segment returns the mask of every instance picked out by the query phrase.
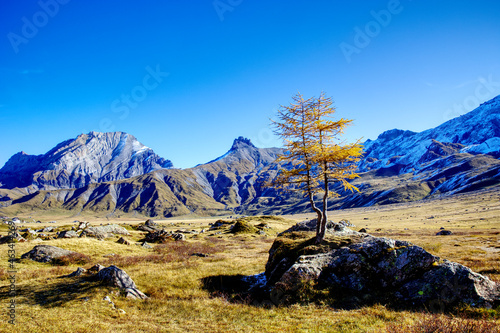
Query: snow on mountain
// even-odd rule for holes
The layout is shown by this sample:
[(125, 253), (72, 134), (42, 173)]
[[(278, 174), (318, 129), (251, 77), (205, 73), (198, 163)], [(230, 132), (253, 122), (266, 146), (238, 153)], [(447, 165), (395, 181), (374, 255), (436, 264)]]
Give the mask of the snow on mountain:
[(4, 188), (22, 187), (31, 186), (35, 189), (79, 188), (91, 183), (109, 181), (133, 177), (163, 168), (171, 168), (173, 163), (156, 155), (153, 150), (145, 146), (134, 137), (126, 133), (120, 132), (101, 133), (97, 132), (92, 132), (80, 135), (76, 138), (62, 142), (45, 154), (36, 156), (19, 153), (11, 157), (0, 171), (0, 182)]
[(448, 121), (437, 127), (419, 133), (395, 129), (384, 132), (375, 140), (367, 140), (364, 144), (365, 153), (363, 161), (359, 164), (359, 171), (366, 171), (386, 167), (397, 164), (404, 166), (402, 172), (410, 170), (419, 166), (419, 161), (428, 151), (432, 146), (433, 142), (460, 144), (465, 146), (461, 151), (476, 154), (484, 154), (488, 153), (497, 154), (500, 150), (500, 95), (484, 103), (474, 110), (466, 114)]

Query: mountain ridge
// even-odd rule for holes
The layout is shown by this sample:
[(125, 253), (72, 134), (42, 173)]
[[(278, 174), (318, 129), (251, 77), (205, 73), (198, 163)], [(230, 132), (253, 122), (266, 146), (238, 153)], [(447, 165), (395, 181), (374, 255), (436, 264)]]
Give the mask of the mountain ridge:
[[(226, 153), (209, 162), (185, 169), (163, 168), (158, 162), (156, 169), (126, 178), (124, 172), (120, 173), (121, 179), (109, 179), (103, 182), (89, 182), (78, 188), (46, 188), (34, 186), (28, 190), (22, 189), (10, 191), (0, 188), (0, 207), (3, 211), (46, 210), (57, 208), (76, 214), (87, 212), (109, 215), (127, 213), (166, 217), (190, 214), (213, 215), (238, 213), (247, 214), (278, 214), (310, 211), (308, 200), (294, 193), (282, 193), (263, 184), (277, 176), (280, 166), (274, 161), (283, 152), (283, 148), (257, 148), (247, 138), (237, 137)], [(368, 140), (364, 143), (365, 155), (359, 166), (360, 177), (352, 182), (362, 191), (358, 193), (344, 192), (342, 188), (333, 184), (332, 189), (342, 193), (342, 197), (329, 200), (329, 206), (336, 209), (411, 201), (499, 186), (500, 180), (500, 95), (462, 116), (448, 121), (434, 128), (419, 132), (395, 129), (382, 132), (376, 140)], [(142, 156), (142, 161), (152, 158), (166, 162), (140, 143), (126, 145), (129, 134), (118, 132), (121, 140), (113, 141), (112, 147), (117, 156), (126, 156), (125, 161), (133, 161), (133, 156)], [(67, 151), (71, 145), (71, 140), (66, 140), (47, 153), (51, 156)], [(16, 158), (25, 161), (37, 161), (37, 156), (18, 153)], [(84, 135), (78, 139), (87, 143), (93, 139)], [(41, 177), (35, 172), (31, 179), (36, 181)], [(68, 179), (67, 175), (63, 173), (62, 180)], [(93, 133), (95, 137), (105, 134)]]

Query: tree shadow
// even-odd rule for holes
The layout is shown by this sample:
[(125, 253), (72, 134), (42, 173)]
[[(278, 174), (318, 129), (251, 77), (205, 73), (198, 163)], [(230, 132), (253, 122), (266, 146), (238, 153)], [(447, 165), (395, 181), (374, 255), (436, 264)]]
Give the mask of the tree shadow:
[(263, 306), (269, 306), (276, 305), (269, 299), (269, 293), (265, 290), (264, 286), (254, 286), (250, 280), (248, 280), (248, 276), (238, 274), (236, 275), (217, 275), (205, 277), (201, 279), (202, 284), (202, 288), (210, 292), (213, 297), (221, 297), (231, 303), (246, 304), (260, 307)]
[[(102, 284), (101, 282), (96, 280), (91, 277), (62, 277), (51, 279), (54, 282), (46, 284), (37, 283), (32, 285), (17, 285), (15, 291), (15, 298), (17, 303), (31, 305), (39, 305), (48, 308), (59, 307), (69, 302), (79, 299), (83, 301), (97, 288), (112, 288)], [(0, 300), (13, 298), (13, 295), (10, 291), (10, 286), (0, 287)]]

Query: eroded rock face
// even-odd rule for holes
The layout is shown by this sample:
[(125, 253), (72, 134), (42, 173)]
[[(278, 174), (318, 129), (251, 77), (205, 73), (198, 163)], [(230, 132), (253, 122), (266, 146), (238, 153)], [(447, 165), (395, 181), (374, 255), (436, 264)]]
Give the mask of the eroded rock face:
[[(277, 303), (293, 301), (295, 293), (306, 284), (311, 282), (315, 289), (329, 292), (330, 297), (337, 297), (355, 299), (355, 303), (360, 305), (366, 300), (403, 304), (407, 306), (421, 306), (432, 307), (437, 310), (443, 310), (462, 302), (474, 306), (491, 307), (500, 303), (500, 285), (460, 264), (443, 260), (408, 242), (372, 236), (351, 231), (342, 230), (338, 233), (329, 233), (320, 247), (312, 242), (313, 233), (304, 231), (286, 232), (276, 239), (271, 249), (266, 269), (266, 275), (271, 296)], [(301, 223), (292, 230), (302, 230), (305, 223)]]
[(126, 298), (140, 299), (144, 299), (148, 297), (138, 289), (134, 282), (126, 272), (113, 265), (100, 270), (97, 274), (96, 278), (101, 281), (111, 286), (117, 287), (123, 290), (126, 294)]
[(40, 262), (45, 263), (50, 262), (55, 259), (72, 254), (76, 254), (76, 252), (71, 251), (57, 247), (48, 245), (37, 245), (30, 251), (22, 255), (20, 259), (29, 259)]

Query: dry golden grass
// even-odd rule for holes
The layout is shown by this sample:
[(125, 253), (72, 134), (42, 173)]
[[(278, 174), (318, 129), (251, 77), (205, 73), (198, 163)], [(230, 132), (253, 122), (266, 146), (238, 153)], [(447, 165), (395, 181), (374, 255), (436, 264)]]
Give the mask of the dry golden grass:
[[(116, 243), (117, 237), (101, 241), (92, 238), (51, 240), (40, 243), (16, 243), (17, 258), (37, 244), (49, 244), (82, 253), (91, 258), (85, 269), (96, 263), (121, 266), (133, 278), (139, 289), (151, 297), (144, 301), (126, 299), (115, 290), (80, 278), (58, 278), (74, 271), (78, 266), (70, 262), (64, 267), (24, 260), (17, 263), (17, 324), (14, 331), (7, 323), (5, 305), (0, 313), (0, 331), (11, 332), (222, 332), (376, 332), (409, 330), (416, 332), (425, 325), (432, 323), (447, 325), (454, 320), (450, 315), (431, 315), (419, 312), (399, 311), (379, 305), (348, 311), (317, 305), (300, 305), (273, 307), (230, 302), (222, 294), (219, 298), (203, 288), (202, 279), (210, 276), (243, 274), (248, 275), (263, 272), (268, 252), (276, 233), (305, 218), (314, 218), (313, 214), (301, 214), (278, 219), (262, 218), (248, 220), (254, 225), (268, 223), (267, 236), (247, 234), (235, 235), (224, 230), (218, 235), (213, 231), (189, 236), (184, 243), (168, 243), (149, 250), (133, 244), (142, 238), (142, 232), (134, 231), (126, 238), (133, 243), (129, 246)], [(335, 221), (346, 218), (358, 228), (368, 227), (368, 233), (410, 241), (441, 257), (460, 262), (500, 282), (499, 252), (500, 248), (500, 205), (498, 194), (485, 192), (481, 195), (470, 195), (447, 200), (330, 212), (330, 218)], [(465, 309), (456, 314), (463, 325), (488, 325), (491, 332), (500, 324), (497, 311)], [(157, 220), (169, 230), (186, 229), (203, 230), (218, 218)], [(0, 255), (0, 296), (3, 305), (8, 303), (7, 245), (3, 244)], [(450, 236), (434, 236), (442, 226), (455, 233)], [(125, 315), (102, 299), (109, 295), (117, 308), (125, 310)], [(208, 257), (191, 256), (195, 252), (208, 253)], [(104, 222), (91, 220), (92, 224), (97, 225)], [(485, 324), (478, 321), (487, 319)]]

